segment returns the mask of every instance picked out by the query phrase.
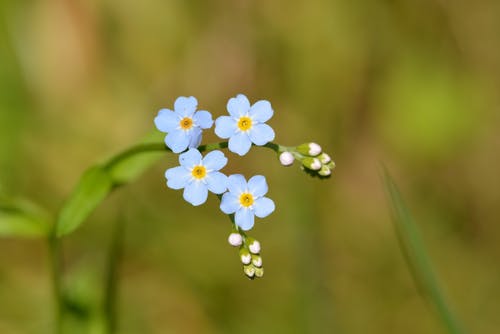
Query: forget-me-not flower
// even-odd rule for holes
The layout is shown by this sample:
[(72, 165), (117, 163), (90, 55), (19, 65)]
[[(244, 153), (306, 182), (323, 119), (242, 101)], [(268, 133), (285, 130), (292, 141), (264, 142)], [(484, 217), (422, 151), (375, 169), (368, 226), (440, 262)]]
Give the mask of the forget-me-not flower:
[(246, 231), (251, 229), (254, 224), (254, 215), (262, 219), (272, 213), (275, 209), (275, 205), (272, 200), (263, 196), (267, 193), (268, 189), (265, 177), (260, 175), (254, 176), (247, 182), (242, 174), (229, 175), (227, 185), (228, 191), (222, 197), (220, 207), (223, 212), (227, 214), (235, 214), (235, 223), (241, 228)]
[(275, 136), (274, 130), (269, 125), (265, 124), (273, 115), (273, 110), (269, 101), (263, 100), (258, 101), (251, 106), (246, 96), (242, 94), (240, 94), (228, 100), (227, 107), (230, 116), (220, 116), (216, 121), (215, 133), (221, 138), (225, 139), (229, 138), (228, 146), (229, 150), (242, 156), (246, 154), (250, 149), (253, 142), (256, 145), (261, 146), (273, 140)]
[(202, 139), (202, 129), (209, 129), (213, 124), (212, 115), (207, 111), (196, 111), (198, 101), (194, 96), (188, 97), (182, 96), (177, 98), (174, 104), (174, 111), (167, 109), (161, 109), (154, 121), (157, 128), (162, 132), (166, 132), (165, 143), (174, 153), (180, 153), (188, 148), (198, 147)]
[(209, 152), (204, 158), (197, 149), (191, 147), (187, 152), (180, 154), (179, 159), (180, 166), (168, 169), (165, 174), (167, 181), (167, 186), (173, 189), (180, 189), (184, 188), (183, 198), (194, 206), (200, 205), (206, 202), (209, 190), (216, 194), (221, 194), (225, 192), (227, 188), (227, 176), (218, 171), (226, 165), (228, 160), (220, 150)]

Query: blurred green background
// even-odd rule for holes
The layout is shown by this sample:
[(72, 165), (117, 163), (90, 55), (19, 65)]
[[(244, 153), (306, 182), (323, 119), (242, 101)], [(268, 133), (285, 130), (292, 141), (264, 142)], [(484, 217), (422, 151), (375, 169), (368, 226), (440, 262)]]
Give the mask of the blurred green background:
[[(265, 174), (278, 210), (267, 219), (258, 221), (251, 234), (262, 242), (265, 278), (251, 282), (244, 277), (236, 253), (225, 241), (230, 231), (229, 221), (218, 209), (217, 199), (212, 195), (206, 205), (194, 208), (182, 199), (182, 193), (165, 187), (163, 171), (177, 163), (174, 157), (166, 156), (136, 182), (111, 195), (81, 228), (64, 240), (64, 280), (75, 306), (71, 314), (75, 333), (98, 333), (105, 266), (114, 224), (125, 223), (117, 302), (118, 333), (444, 333), (443, 326), (419, 294), (398, 245), (380, 177), (380, 163), (387, 164), (416, 219), (450, 304), (471, 333), (497, 333), (500, 327), (500, 189), (499, 185), (500, 143), (500, 2), (493, 0), (470, 1), (420, 0), (400, 1), (318, 0), (300, 1), (102, 0), (15, 0), (0, 2), (0, 191), (5, 194), (28, 197), (55, 212), (87, 167), (137, 142), (153, 128), (153, 119), (160, 107), (172, 107), (177, 95), (197, 96), (200, 108), (209, 110), (216, 117), (225, 113), (226, 99), (242, 92), (252, 100), (268, 99), (276, 112), (269, 124), (274, 127), (278, 144), (295, 145), (310, 140), (318, 141), (339, 166), (330, 180), (322, 181), (308, 177), (296, 167), (282, 168), (271, 150), (253, 150), (245, 158), (231, 154), (226, 173)], [(51, 333), (54, 325), (46, 244), (39, 240), (0, 239), (0, 333)], [(216, 141), (214, 134), (207, 134), (204, 142)]]

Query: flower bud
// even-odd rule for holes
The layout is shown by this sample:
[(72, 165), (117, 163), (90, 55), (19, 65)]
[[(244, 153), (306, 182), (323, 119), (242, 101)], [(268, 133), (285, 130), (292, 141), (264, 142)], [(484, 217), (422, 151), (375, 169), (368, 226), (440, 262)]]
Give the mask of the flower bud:
[(322, 150), (321, 146), (316, 143), (312, 142), (311, 143), (307, 143), (299, 145), (296, 149), (297, 151), (303, 155), (308, 156), (314, 157), (318, 155), (322, 152)]
[(318, 173), (319, 175), (323, 176), (327, 176), (331, 175), (331, 171), (329, 167), (325, 165), (323, 165)]
[(326, 153), (322, 153), (322, 154), (318, 156), (318, 158), (321, 162), (323, 164), (329, 164), (327, 163), (331, 162), (331, 157), (327, 154)]
[(333, 170), (336, 166), (335, 162), (334, 161), (330, 161), (327, 165), (327, 167), (331, 170)]
[(250, 253), (247, 249), (243, 248), (240, 251), (240, 259), (243, 264), (246, 265), (250, 264), (252, 258)]
[(313, 158), (307, 157), (309, 158), (304, 158), (302, 162), (305, 167), (312, 170), (320, 170), (322, 166), (322, 165), (319, 159), (315, 158)]
[(228, 241), (230, 245), (236, 247), (241, 245), (243, 241), (242, 238), (242, 236), (238, 233), (231, 233), (228, 238)]
[(248, 247), (251, 253), (256, 254), (260, 253), (261, 247), (260, 243), (256, 240), (251, 241), (251, 242)]
[(257, 255), (252, 255), (252, 264), (256, 267), (262, 267), (262, 257)]
[(309, 143), (309, 155), (311, 156), (315, 156), (319, 155), (322, 151), (322, 150), (321, 146), (316, 143)]
[(282, 165), (285, 166), (289, 166), (293, 164), (294, 160), (294, 156), (289, 152), (282, 152), (279, 157), (279, 159)]
[(259, 278), (263, 277), (264, 273), (264, 269), (262, 268), (256, 268), (255, 267), (254, 272), (255, 277)]
[(250, 278), (253, 278), (256, 272), (256, 268), (251, 265), (245, 265), (243, 269), (245, 274)]

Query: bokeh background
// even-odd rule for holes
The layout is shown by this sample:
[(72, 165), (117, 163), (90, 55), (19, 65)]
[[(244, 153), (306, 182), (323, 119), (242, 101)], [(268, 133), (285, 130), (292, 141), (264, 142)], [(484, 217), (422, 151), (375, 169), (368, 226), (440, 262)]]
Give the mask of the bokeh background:
[[(418, 291), (399, 247), (380, 176), (382, 163), (391, 171), (416, 219), (450, 304), (471, 333), (498, 333), (500, 326), (500, 189), (499, 185), (500, 145), (500, 2), (493, 0), (469, 1), (422, 0), (400, 1), (318, 0), (300, 1), (102, 0), (14, 0), (0, 2), (0, 181), (2, 194), (28, 197), (55, 212), (86, 168), (137, 142), (154, 128), (152, 120), (160, 108), (172, 106), (177, 95), (197, 96), (201, 108), (222, 116), (228, 98), (242, 92), (252, 100), (268, 99), (276, 112), (270, 123), (277, 132), (276, 142), (289, 146), (312, 140), (319, 142), (338, 164), (331, 180), (311, 179), (297, 168), (282, 168), (271, 150), (254, 150), (244, 158), (231, 154), (226, 173), (265, 174), (278, 210), (266, 219), (258, 222), (251, 234), (262, 242), (265, 278), (251, 282), (244, 277), (235, 251), (226, 243), (231, 227), (213, 195), (205, 206), (193, 208), (164, 184), (163, 170), (176, 164), (175, 158), (166, 156), (134, 183), (109, 197), (81, 228), (64, 240), (65, 283), (74, 304), (71, 315), (75, 333), (99, 333), (105, 267), (114, 224), (124, 223), (124, 240), (118, 281), (118, 333), (444, 333), (443, 326)], [(54, 325), (46, 245), (42, 240), (0, 239), (0, 333), (52, 333)], [(206, 142), (216, 140), (213, 134), (205, 135)]]

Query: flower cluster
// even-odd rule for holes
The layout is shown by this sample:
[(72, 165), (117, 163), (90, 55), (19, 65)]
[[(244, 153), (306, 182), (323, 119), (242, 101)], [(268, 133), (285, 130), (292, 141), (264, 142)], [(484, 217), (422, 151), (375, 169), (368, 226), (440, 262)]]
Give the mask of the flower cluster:
[[(264, 218), (271, 214), (275, 209), (275, 203), (269, 198), (264, 196), (268, 190), (268, 185), (264, 176), (258, 175), (251, 177), (247, 182), (244, 176), (240, 174), (235, 174), (227, 176), (219, 171), (227, 165), (228, 160), (222, 151), (218, 150), (211, 151), (203, 157), (198, 148), (202, 140), (202, 130), (211, 128), (213, 124), (212, 115), (207, 111), (196, 111), (198, 103), (195, 97), (178, 97), (174, 104), (174, 110), (161, 109), (154, 121), (158, 130), (166, 133), (165, 144), (173, 153), (179, 153), (179, 166), (167, 169), (165, 175), (168, 187), (175, 190), (183, 189), (183, 198), (194, 206), (200, 205), (206, 202), (209, 191), (219, 196), (221, 200), (220, 207), (221, 211), (230, 216), (237, 231), (249, 231), (254, 225), (255, 217)], [(228, 150), (241, 156), (248, 153), (252, 145), (262, 146), (273, 140), (275, 135), (273, 129), (265, 123), (273, 116), (273, 110), (269, 101), (261, 100), (252, 105), (245, 96), (240, 94), (228, 101), (227, 106), (228, 116), (220, 116), (215, 122), (215, 134), (223, 139), (228, 139)], [(257, 270), (249, 270), (250, 260), (245, 265), (244, 272), (250, 277), (259, 277), (263, 274), (262, 261), (259, 255), (260, 263)]]
[[(304, 170), (310, 174), (322, 178), (329, 177), (335, 165), (328, 155), (316, 143), (309, 143), (293, 147), (286, 147), (272, 143), (275, 137), (275, 132), (266, 122), (272, 118), (274, 112), (269, 101), (263, 100), (258, 101), (252, 105), (245, 95), (240, 94), (228, 100), (227, 107), (228, 115), (219, 116), (215, 121), (215, 135), (229, 141), (216, 144), (201, 146), (203, 130), (210, 129), (214, 123), (210, 112), (203, 110), (197, 111), (198, 101), (193, 97), (178, 97), (174, 104), (174, 110), (161, 109), (154, 120), (157, 129), (165, 133), (165, 144), (174, 153), (179, 153), (179, 166), (167, 169), (165, 173), (166, 183), (169, 188), (177, 190), (183, 189), (183, 198), (194, 206), (198, 206), (206, 202), (210, 191), (220, 198), (220, 210), (229, 217), (233, 225), (233, 231), (228, 239), (230, 244), (239, 248), (239, 254), (244, 273), (251, 279), (263, 277), (262, 257), (260, 255), (260, 243), (244, 233), (254, 227), (255, 217), (265, 218), (275, 211), (275, 203), (267, 197), (268, 185), (265, 176), (255, 175), (247, 180), (242, 174), (227, 175), (220, 171), (228, 164), (228, 159), (220, 149), (226, 148), (242, 157), (249, 152), (252, 146), (265, 146), (276, 151), (282, 164), (286, 166), (292, 165), (295, 159), (300, 161)], [(204, 157), (201, 152), (208, 152)]]
[(295, 160), (301, 161), (301, 168), (307, 173), (312, 176), (317, 176), (320, 178), (327, 178), (331, 176), (332, 171), (335, 167), (335, 164), (329, 155), (323, 152), (321, 146), (313, 142), (302, 144), (296, 147), (290, 147), (284, 148), (279, 156), (279, 159), (282, 165), (287, 166), (291, 166)]
[(243, 271), (250, 279), (259, 278), (263, 276), (264, 272), (262, 258), (260, 254), (261, 249), (260, 242), (251, 237), (247, 237), (244, 233), (242, 233), (235, 231), (229, 235), (228, 240), (229, 244), (235, 247), (239, 247), (239, 253), (241, 262), (243, 265)]

